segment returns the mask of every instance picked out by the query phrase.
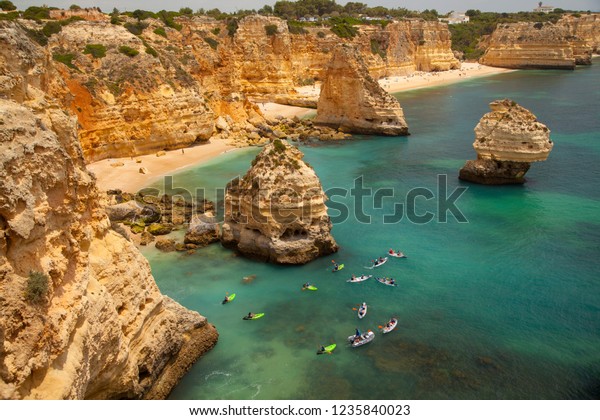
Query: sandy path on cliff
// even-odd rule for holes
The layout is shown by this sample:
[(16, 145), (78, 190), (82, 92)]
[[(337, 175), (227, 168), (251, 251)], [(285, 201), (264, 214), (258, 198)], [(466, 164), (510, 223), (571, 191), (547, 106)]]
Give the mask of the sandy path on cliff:
[[(189, 148), (167, 151), (161, 157), (156, 154), (144, 155), (132, 158), (123, 158), (107, 159), (87, 165), (87, 169), (96, 175), (98, 188), (102, 191), (110, 189), (120, 189), (127, 192), (136, 192), (145, 186), (153, 182), (162, 176), (174, 172), (183, 168), (207, 161), (234, 148), (221, 139), (211, 139), (209, 143), (199, 145)], [(139, 173), (142, 167), (146, 169), (146, 174)]]
[[(437, 86), (459, 82), (473, 78), (488, 76), (501, 73), (513, 71), (515, 70), (487, 66), (476, 63), (461, 63), (461, 69), (438, 72), (416, 72), (410, 75), (404, 76), (396, 76), (379, 79), (379, 83), (387, 92), (392, 93), (410, 90)], [(284, 105), (273, 103), (264, 103), (259, 105), (265, 116), (272, 118), (279, 116), (290, 117), (297, 115), (301, 117), (316, 111), (316, 110), (293, 106)], [(320, 92), (320, 83), (315, 85), (296, 88), (299, 94), (309, 96), (313, 96), (317, 99)]]

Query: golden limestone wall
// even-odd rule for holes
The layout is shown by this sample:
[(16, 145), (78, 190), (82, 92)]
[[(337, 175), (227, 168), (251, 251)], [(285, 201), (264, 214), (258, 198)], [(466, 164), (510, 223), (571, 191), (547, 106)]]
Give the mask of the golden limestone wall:
[[(225, 22), (206, 18), (182, 18), (177, 21), (183, 26), (180, 31), (166, 27), (161, 21), (150, 19), (139, 22), (132, 18), (124, 18), (127, 25), (139, 25), (140, 36), (135, 36), (122, 25), (112, 25), (106, 21), (70, 23), (49, 38), (48, 45), (44, 47), (31, 43), (30, 59), (27, 63), (26, 78), (35, 80), (41, 89), (59, 100), (61, 106), (77, 116), (79, 127), (78, 134), (87, 162), (113, 157), (133, 156), (168, 149), (175, 149), (205, 141), (221, 131), (214, 125), (219, 116), (228, 115), (230, 129), (223, 135), (244, 138), (264, 121), (259, 112), (248, 100), (249, 95), (263, 101), (278, 96), (294, 98), (295, 88), (314, 79), (322, 79), (325, 68), (336, 46), (347, 42), (357, 45), (370, 72), (375, 77), (407, 74), (416, 71), (434, 71), (455, 68), (459, 65), (451, 53), (447, 25), (438, 22), (410, 21), (391, 23), (384, 29), (379, 26), (361, 26), (358, 36), (351, 40), (339, 38), (327, 28), (307, 28), (308, 34), (290, 34), (286, 22), (275, 17), (250, 16), (241, 20), (235, 33), (230, 35)], [(3, 27), (16, 35), (7, 46), (7, 56), (17, 52), (17, 39), (28, 39), (22, 25), (38, 31), (42, 27), (31, 21), (23, 21), (18, 24), (3, 22)], [(50, 77), (38, 70), (46, 62), (57, 71)], [(106, 50), (95, 57), (87, 45), (99, 45)], [(124, 46), (134, 50), (131, 57), (120, 51)], [(267, 34), (267, 27), (275, 28), (274, 34)]]
[(585, 14), (578, 17), (567, 15), (560, 19), (558, 23), (567, 26), (572, 34), (583, 40), (592, 48), (594, 52), (600, 52), (600, 14)]
[(529, 68), (550, 69), (574, 69), (576, 64), (585, 62), (591, 50), (581, 39), (574, 37), (566, 26), (560, 24), (524, 22), (506, 24), (498, 24), (497, 28), (486, 42), (488, 46), (484, 55), (479, 61), (483, 64), (498, 67), (525, 69)]
[[(0, 399), (164, 398), (196, 359), (216, 344), (217, 332), (204, 317), (183, 307), (160, 293), (151, 274), (149, 265), (133, 244), (111, 229), (92, 176), (85, 168), (83, 153), (77, 138), (77, 121), (41, 90), (60, 78), (37, 48), (13, 26), (4, 26), (0, 32), (1, 44), (12, 47), (0, 50), (0, 233)], [(38, 294), (39, 300), (26, 298), (32, 271), (42, 273), (47, 277), (47, 291)]]

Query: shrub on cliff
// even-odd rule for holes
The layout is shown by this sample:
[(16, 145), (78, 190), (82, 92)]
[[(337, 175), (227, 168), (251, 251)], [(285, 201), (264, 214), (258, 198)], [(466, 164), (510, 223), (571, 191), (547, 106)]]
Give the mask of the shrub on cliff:
[(46, 46), (48, 42), (48, 40), (41, 30), (35, 30), (27, 28), (25, 28), (25, 30), (27, 34), (30, 38), (41, 46)]
[(381, 43), (378, 39), (372, 38), (370, 40), (371, 51), (373, 55), (377, 54), (383, 59), (387, 58), (386, 57), (386, 52), (385, 48), (382, 47)]
[(102, 58), (106, 56), (106, 48), (104, 45), (98, 44), (87, 44), (83, 52), (85, 54), (90, 54), (95, 58)]
[(227, 22), (227, 27), (228, 35), (232, 38), (235, 34), (238, 28), (238, 20), (234, 18), (233, 19), (229, 19)]
[(213, 38), (209, 37), (203, 37), (204, 41), (214, 50), (216, 50), (218, 46), (218, 41)]
[(273, 36), (277, 34), (278, 32), (278, 30), (277, 25), (271, 24), (264, 26), (267, 36)]
[(20, 17), (20, 13), (18, 11), (14, 11), (12, 12), (4, 13), (0, 13), (0, 20), (6, 20), (13, 21), (19, 18)]
[(25, 294), (25, 299), (29, 302), (34, 303), (38, 303), (42, 301), (45, 297), (47, 293), (49, 280), (47, 275), (43, 273), (34, 271), (30, 271), (27, 283)]
[(124, 26), (128, 31), (137, 36), (142, 34), (143, 30), (147, 28), (149, 24), (139, 21), (134, 23), (133, 22), (129, 22), (124, 25)]
[(179, 24), (174, 21), (174, 17), (178, 15), (178, 13), (174, 12), (168, 12), (164, 10), (162, 10), (157, 13), (158, 18), (163, 21), (164, 24), (168, 27), (175, 29), (179, 31), (182, 29), (182, 25)]
[(164, 27), (159, 27), (153, 30), (154, 33), (165, 38), (167, 38), (167, 35), (165, 30)]
[(346, 38), (351, 39), (355, 37), (357, 35), (358, 31), (355, 27), (349, 24), (345, 23), (342, 23), (331, 26), (331, 30), (332, 32), (341, 38)]
[(153, 56), (154, 57), (158, 57), (158, 54), (156, 50), (149, 46), (146, 46), (145, 52), (148, 54)]
[(36, 22), (41, 22), (42, 19), (50, 19), (49, 11), (49, 7), (42, 7), (32, 6), (28, 8), (23, 12), (23, 18), (38, 21)]
[(6, 0), (2, 0), (1, 2), (0, 0), (0, 9), (1, 9), (5, 11), (12, 11), (16, 10), (16, 6), (10, 1)]
[(138, 55), (139, 53), (139, 51), (126, 45), (119, 47), (119, 52), (120, 52), (128, 56), (129, 57), (134, 57)]
[(308, 32), (300, 22), (294, 21), (288, 21), (288, 29), (291, 35), (292, 34), (299, 34), (297, 35), (307, 34)]
[(77, 68), (72, 62), (74, 58), (74, 54), (70, 53), (60, 54), (61, 53), (56, 53), (52, 55), (54, 60), (63, 64), (70, 68), (74, 69), (78, 69)]

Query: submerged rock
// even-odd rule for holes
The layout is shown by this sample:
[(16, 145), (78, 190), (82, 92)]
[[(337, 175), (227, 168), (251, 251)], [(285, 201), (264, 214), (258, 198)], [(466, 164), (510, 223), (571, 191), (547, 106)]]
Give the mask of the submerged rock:
[(225, 199), (225, 218), (221, 240), (223, 245), (236, 250), (246, 256), (265, 261), (286, 264), (303, 264), (321, 256), (336, 252), (338, 247), (330, 232), (332, 227), (325, 203), (326, 198), (319, 180), (313, 169), (302, 160), (303, 154), (296, 148), (281, 140), (276, 140), (266, 146), (255, 159), (251, 168), (242, 179), (236, 179), (228, 184)]
[(464, 180), (482, 184), (519, 184), (525, 182), (524, 176), (529, 169), (531, 162), (546, 160), (553, 146), (552, 142), (549, 137), (550, 131), (546, 126), (538, 121), (534, 114), (512, 101), (505, 99), (495, 101), (490, 104), (491, 112), (484, 115), (475, 129), (475, 141), (473, 146), (479, 158), (468, 161), (460, 171), (459, 178)]
[(391, 136), (408, 135), (408, 128), (404, 118), (403, 111), (398, 101), (384, 90), (370, 75), (367, 66), (354, 46), (343, 44), (337, 46), (326, 69), (317, 108), (317, 116), (315, 120), (315, 124), (327, 126), (350, 133), (386, 135)]
[(186, 232), (184, 240), (184, 244), (188, 245), (205, 246), (211, 243), (218, 242), (219, 240), (219, 226), (215, 219), (204, 216), (196, 215), (192, 219)]

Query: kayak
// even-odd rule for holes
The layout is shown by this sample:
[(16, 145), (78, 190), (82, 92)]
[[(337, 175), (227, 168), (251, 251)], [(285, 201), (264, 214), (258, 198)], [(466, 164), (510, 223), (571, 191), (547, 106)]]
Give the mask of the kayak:
[(347, 282), (361, 282), (366, 280), (372, 277), (372, 275), (362, 275), (364, 276), (355, 277), (354, 279), (350, 278)]
[(382, 284), (389, 286), (396, 286), (395, 279), (391, 278), (384, 278), (376, 277), (375, 279)]
[(373, 266), (375, 268), (384, 264), (388, 261), (388, 258), (386, 257), (384, 258), (382, 259), (384, 260), (379, 261), (379, 260), (374, 263)]
[(374, 332), (370, 331), (366, 332), (368, 333), (362, 334), (361, 333), (360, 337), (356, 337), (356, 335), (352, 335), (348, 337), (348, 341), (350, 342), (352, 347), (358, 347), (373, 341), (373, 340), (375, 336)]
[(358, 318), (360, 319), (364, 318), (365, 315), (366, 317), (368, 307), (367, 306), (367, 305), (364, 301), (363, 304), (359, 307), (358, 312)]
[(242, 318), (244, 320), (253, 320), (258, 319), (264, 316), (266, 314), (264, 313), (256, 313), (258, 314), (254, 314), (254, 316), (250, 318), (247, 315)]
[(233, 301), (235, 299), (236, 295), (237, 294), (233, 293), (225, 298), (222, 302), (222, 304), (224, 304)]
[(333, 269), (332, 271), (334, 272), (342, 270), (344, 268), (344, 264), (340, 264), (338, 267)]
[(392, 257), (401, 258), (407, 258), (406, 255), (401, 252), (393, 252), (388, 251), (388, 255)]
[(376, 268), (384, 264), (388, 261), (388, 257), (384, 257), (382, 261), (377, 260), (371, 267), (365, 267), (371, 269)]
[(324, 347), (324, 350), (318, 350), (317, 352), (318, 356), (320, 354), (329, 354), (336, 348), (336, 344), (332, 344)]
[(314, 291), (319, 290), (314, 285), (310, 285), (307, 287), (303, 287), (302, 290), (309, 290)]
[(388, 322), (384, 328), (383, 326), (382, 332), (385, 334), (390, 332), (397, 326), (398, 322), (399, 321), (395, 318), (391, 318)]

